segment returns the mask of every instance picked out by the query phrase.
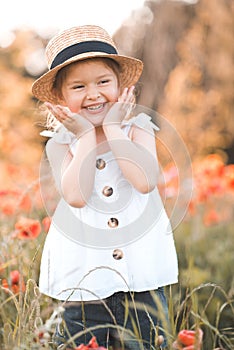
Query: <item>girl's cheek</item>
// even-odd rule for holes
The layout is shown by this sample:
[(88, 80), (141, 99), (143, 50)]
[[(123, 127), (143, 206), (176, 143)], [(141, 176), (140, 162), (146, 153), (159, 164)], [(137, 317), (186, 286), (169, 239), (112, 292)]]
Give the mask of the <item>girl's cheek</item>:
[(77, 98), (71, 98), (66, 100), (66, 104), (73, 113), (79, 113), (81, 109), (81, 101), (78, 101)]
[(80, 106), (79, 108), (75, 106), (73, 108), (72, 106), (70, 107), (68, 106), (72, 113), (78, 113), (78, 115), (81, 111), (81, 110)]

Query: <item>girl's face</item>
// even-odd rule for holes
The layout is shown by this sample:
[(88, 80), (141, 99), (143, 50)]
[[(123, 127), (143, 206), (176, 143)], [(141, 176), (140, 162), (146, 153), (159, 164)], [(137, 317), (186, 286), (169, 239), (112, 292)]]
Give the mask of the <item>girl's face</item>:
[(62, 104), (68, 107), (72, 112), (80, 114), (88, 120), (95, 126), (98, 126), (102, 124), (103, 120), (111, 105), (110, 103), (117, 102), (120, 92), (117, 76), (111, 68), (101, 60), (87, 60), (75, 63), (68, 67), (62, 81), (61, 90), (62, 100)]

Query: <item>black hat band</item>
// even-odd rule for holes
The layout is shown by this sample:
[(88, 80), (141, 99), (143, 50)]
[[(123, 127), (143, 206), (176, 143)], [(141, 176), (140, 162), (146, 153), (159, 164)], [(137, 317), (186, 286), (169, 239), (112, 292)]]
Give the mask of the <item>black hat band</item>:
[(57, 55), (54, 59), (51, 65), (50, 69), (52, 69), (68, 60), (69, 59), (80, 54), (82, 54), (88, 52), (101, 52), (109, 54), (118, 54), (115, 48), (111, 45), (107, 43), (99, 41), (85, 41), (87, 42), (83, 42), (72, 45), (64, 49), (60, 52)]

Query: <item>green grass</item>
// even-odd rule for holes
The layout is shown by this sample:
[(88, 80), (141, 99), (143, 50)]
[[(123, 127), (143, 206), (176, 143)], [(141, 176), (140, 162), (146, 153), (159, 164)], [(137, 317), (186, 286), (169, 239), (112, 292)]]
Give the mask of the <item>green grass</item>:
[[(203, 350), (211, 350), (217, 347), (228, 350), (234, 349), (234, 307), (233, 298), (234, 290), (233, 269), (234, 263), (233, 250), (234, 246), (232, 225), (228, 223), (207, 228), (199, 225), (199, 232), (194, 231), (194, 223), (190, 220), (180, 225), (175, 232), (175, 238), (178, 254), (180, 275), (178, 284), (166, 288), (169, 308), (169, 313), (171, 328), (165, 329), (168, 339), (168, 348), (172, 350), (172, 344), (181, 329), (193, 329), (200, 327), (204, 331)], [(53, 300), (39, 293), (37, 284), (40, 259), (45, 233), (41, 234), (37, 239), (29, 241), (20, 241), (13, 239), (11, 235), (14, 225), (14, 220), (4, 220), (1, 225), (1, 278), (9, 278), (9, 271), (16, 268), (21, 272), (26, 284), (26, 291), (15, 294), (2, 286), (0, 292), (0, 350), (9, 350), (54, 349), (51, 338), (58, 320), (58, 304)], [(138, 328), (136, 323), (134, 332), (137, 336)], [(38, 213), (38, 217), (43, 218), (43, 213)], [(121, 327), (114, 325), (120, 332)], [(39, 339), (42, 334), (45, 335)]]

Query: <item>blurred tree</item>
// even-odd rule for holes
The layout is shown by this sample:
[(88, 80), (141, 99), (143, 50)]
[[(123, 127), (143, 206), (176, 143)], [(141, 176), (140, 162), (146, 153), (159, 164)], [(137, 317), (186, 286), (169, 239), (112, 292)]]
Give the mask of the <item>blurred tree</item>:
[(177, 50), (180, 60), (175, 68), (171, 71), (170, 76), (165, 89), (165, 96), (159, 108), (162, 113), (169, 117), (172, 122), (176, 125), (178, 130), (182, 135), (192, 155), (192, 156), (210, 153), (219, 150), (225, 150), (231, 147), (234, 142), (234, 120), (233, 116), (234, 100), (234, 78), (233, 74), (234, 70), (234, 45), (232, 45), (234, 30), (234, 4), (232, 0), (200, 0), (197, 5), (195, 15), (188, 29), (177, 45)]
[[(139, 85), (138, 103), (158, 111), (173, 123), (184, 139), (192, 156), (199, 155), (213, 151), (230, 149), (230, 158), (234, 141), (234, 121), (232, 116), (233, 102), (233, 66), (234, 46), (231, 45), (234, 27), (234, 4), (232, 0), (201, 0), (191, 5), (182, 1), (164, 0), (145, 1), (144, 7), (133, 12), (131, 16), (114, 35), (114, 39), (120, 49), (121, 53), (132, 55), (143, 60), (145, 67)], [(15, 33), (15, 39), (12, 44), (4, 48), (0, 48), (0, 96), (1, 100), (0, 109), (1, 116), (0, 123), (0, 160), (12, 164), (37, 164), (41, 153), (40, 145), (45, 140), (38, 136), (38, 130), (35, 126), (40, 119), (36, 103), (31, 94), (31, 85), (34, 79), (46, 69), (44, 58), (44, 48), (49, 38), (43, 38), (36, 33), (22, 30)]]
[(234, 46), (232, 45), (234, 26), (234, 4), (232, 0), (200, 0), (192, 5), (171, 0), (153, 1), (145, 1), (145, 7), (133, 15), (117, 32), (115, 36), (116, 41), (125, 53), (134, 55), (144, 61), (145, 68), (141, 80), (142, 90), (138, 98), (138, 103), (144, 105), (157, 111), (171, 121), (183, 138), (189, 150), (192, 157), (194, 157), (214, 151), (232, 149), (234, 142), (233, 96)]
[(191, 19), (194, 15), (194, 6), (188, 6), (181, 2), (177, 2), (169, 0), (162, 1), (145, 1), (144, 7), (133, 12), (132, 15), (115, 34), (114, 39), (120, 49), (120, 52), (134, 56), (144, 61), (144, 70), (140, 82), (140, 94), (138, 99), (138, 103), (150, 108), (157, 110), (164, 96), (164, 89), (171, 71), (176, 65), (179, 59), (176, 50), (176, 46), (178, 41), (181, 37), (188, 26)]

